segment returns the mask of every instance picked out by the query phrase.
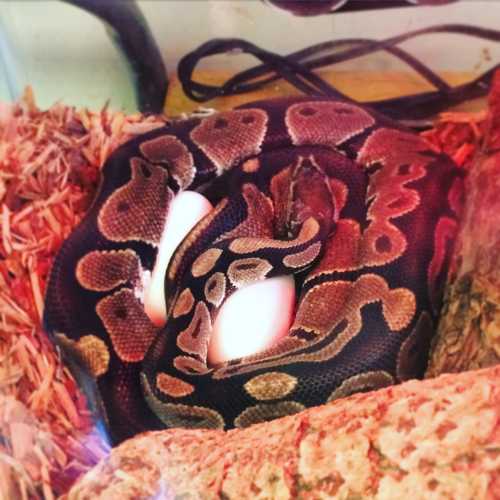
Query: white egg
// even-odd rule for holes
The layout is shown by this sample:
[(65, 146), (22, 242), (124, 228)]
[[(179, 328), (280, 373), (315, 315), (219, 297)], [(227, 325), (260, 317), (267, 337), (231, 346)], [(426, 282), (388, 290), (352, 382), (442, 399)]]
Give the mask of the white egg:
[(293, 318), (295, 299), (295, 289), (293, 276), (282, 276), (261, 281), (238, 290), (225, 301), (216, 318), (208, 350), (208, 363), (213, 365), (232, 359), (254, 354), (272, 346), (279, 339), (287, 334)]
[(156, 326), (164, 326), (166, 319), (166, 306), (164, 292), (164, 279), (167, 267), (171, 257), (177, 247), (199, 220), (212, 210), (212, 204), (202, 195), (193, 191), (183, 191), (176, 196), (170, 206), (159, 247), (157, 257), (149, 285), (145, 292), (144, 302), (145, 312)]

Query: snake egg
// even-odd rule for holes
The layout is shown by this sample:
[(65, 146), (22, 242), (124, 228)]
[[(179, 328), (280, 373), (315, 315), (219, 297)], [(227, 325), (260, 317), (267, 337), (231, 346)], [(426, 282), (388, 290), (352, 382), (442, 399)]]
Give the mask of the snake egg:
[(145, 294), (145, 301), (144, 305), (146, 313), (154, 324), (160, 327), (164, 325), (166, 320), (166, 308), (164, 292), (164, 277), (170, 260), (177, 247), (198, 221), (214, 208), (205, 197), (195, 191), (183, 191), (176, 196), (170, 205), (151, 278), (150, 282)]
[(282, 276), (264, 280), (244, 287), (236, 291), (225, 301), (220, 310), (215, 321), (208, 351), (208, 363), (214, 365), (232, 359), (254, 354), (270, 347), (278, 340), (287, 334), (293, 317), (295, 298), (295, 284), (292, 276)]

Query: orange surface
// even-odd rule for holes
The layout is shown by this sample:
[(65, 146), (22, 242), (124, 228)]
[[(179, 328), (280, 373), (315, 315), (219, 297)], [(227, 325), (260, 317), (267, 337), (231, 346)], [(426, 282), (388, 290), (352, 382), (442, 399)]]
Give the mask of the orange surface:
[[(325, 71), (319, 73), (323, 78), (332, 83), (342, 92), (357, 100), (366, 101), (381, 99), (425, 91), (433, 89), (422, 78), (415, 74), (406, 72), (340, 72)], [(299, 94), (297, 90), (284, 81), (278, 81), (257, 92), (252, 92), (241, 95), (217, 98), (203, 103), (199, 103), (192, 101), (184, 94), (179, 81), (176, 76), (172, 76), (166, 101), (165, 109), (168, 116), (177, 116), (183, 113), (189, 113), (201, 107), (223, 110), (230, 109), (244, 103), (259, 99)], [(197, 71), (195, 80), (199, 82), (216, 85), (220, 84), (232, 76), (232, 73), (224, 72)], [(470, 73), (449, 72), (441, 74), (449, 84), (454, 85), (466, 82), (475, 76)], [(481, 108), (481, 103), (477, 100), (455, 108), (461, 110), (473, 111)]]

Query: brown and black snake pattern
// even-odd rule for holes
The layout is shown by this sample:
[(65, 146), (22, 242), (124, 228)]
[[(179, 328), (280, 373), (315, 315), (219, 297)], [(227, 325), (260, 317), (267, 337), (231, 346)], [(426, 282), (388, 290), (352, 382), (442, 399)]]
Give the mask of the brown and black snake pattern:
[[(372, 389), (422, 375), (440, 301), (462, 196), (462, 177), (450, 158), (434, 153), (423, 139), (361, 106), (323, 98), (300, 97), (258, 102), (204, 118), (179, 121), (139, 137), (119, 148), (107, 161), (98, 195), (84, 220), (65, 242), (54, 263), (46, 296), (45, 325), (73, 363), (96, 383), (98, 399), (116, 441), (142, 430), (174, 426), (224, 428), (239, 427), (293, 413), (357, 391)], [(288, 335), (267, 351), (217, 366), (206, 365), (212, 322), (225, 299), (239, 287), (283, 273), (295, 275), (298, 295), (294, 321)], [(187, 189), (202, 190), (216, 207), (201, 220), (178, 247), (165, 274), (168, 318), (164, 328), (155, 327), (145, 314), (142, 300), (145, 284), (153, 266), (169, 205), (177, 192)]]

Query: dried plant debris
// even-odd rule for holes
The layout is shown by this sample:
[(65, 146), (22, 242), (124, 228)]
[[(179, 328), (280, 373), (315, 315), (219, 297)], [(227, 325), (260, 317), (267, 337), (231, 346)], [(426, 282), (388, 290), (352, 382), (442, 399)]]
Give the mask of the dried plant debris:
[(479, 135), (473, 153), (466, 165), (467, 170), (465, 203), (460, 230), (454, 254), (454, 274), (449, 281), (444, 300), (444, 305), (438, 330), (431, 353), (427, 375), (431, 377), (446, 372), (457, 372), (495, 365), (500, 362), (500, 233), (497, 216), (500, 211), (500, 74), (499, 72), (493, 82), (489, 98), (489, 112), (477, 126), (484, 132)]
[(65, 491), (76, 478), (109, 452), (107, 444), (95, 429), (84, 398), (41, 328), (44, 290), (51, 262), (62, 242), (80, 220), (92, 199), (98, 181), (100, 168), (113, 149), (133, 136), (163, 125), (165, 120), (159, 117), (123, 114), (105, 109), (95, 113), (58, 104), (44, 112), (37, 108), (29, 88), (19, 104), (0, 104), (0, 469), (0, 498), (53, 498)]

